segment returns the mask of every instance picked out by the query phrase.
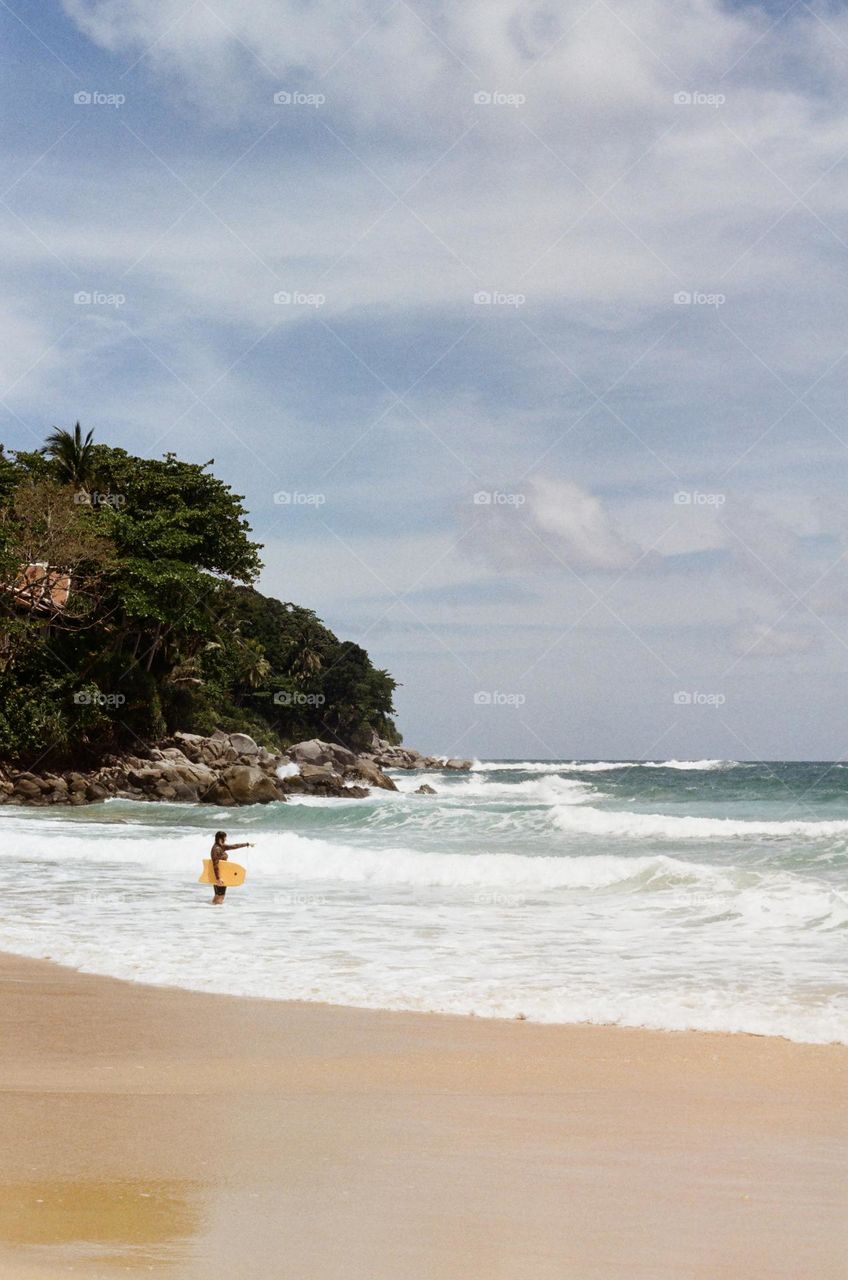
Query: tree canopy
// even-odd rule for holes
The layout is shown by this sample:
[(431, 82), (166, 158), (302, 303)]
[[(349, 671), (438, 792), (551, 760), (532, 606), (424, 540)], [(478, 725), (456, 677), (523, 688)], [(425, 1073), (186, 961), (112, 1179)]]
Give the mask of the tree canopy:
[[(261, 570), (260, 547), (253, 539), (242, 499), (205, 464), (185, 463), (172, 454), (149, 460), (94, 441), (77, 424), (73, 433), (54, 431), (43, 449), (7, 455), (0, 445), (0, 758), (22, 763), (89, 761), (175, 731), (246, 730), (273, 748), (316, 734), (357, 748), (367, 744), (373, 731), (397, 741), (392, 715), (395, 681), (357, 645), (339, 640), (309, 609), (263, 596), (252, 586)], [(71, 585), (67, 601), (57, 604), (50, 594), (58, 580)]]

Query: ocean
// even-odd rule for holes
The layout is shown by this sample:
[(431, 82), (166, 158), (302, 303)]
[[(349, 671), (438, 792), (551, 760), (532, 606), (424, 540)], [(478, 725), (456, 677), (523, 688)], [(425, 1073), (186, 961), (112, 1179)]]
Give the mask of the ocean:
[[(841, 763), (751, 763), (672, 761), (478, 762), (471, 773), (394, 774), (399, 793), (375, 791), (364, 800), (293, 798), (290, 803), (231, 810), (115, 800), (87, 808), (0, 809), (0, 852), (4, 874), (0, 949), (120, 978), (230, 994), (503, 1018), (767, 1034), (809, 1043), (848, 1042), (848, 766)], [(229, 891), (223, 909), (209, 907), (210, 889), (195, 883), (217, 828), (257, 847), (232, 855), (249, 869), (245, 887)], [(438, 790), (434, 798), (412, 794), (424, 780)]]

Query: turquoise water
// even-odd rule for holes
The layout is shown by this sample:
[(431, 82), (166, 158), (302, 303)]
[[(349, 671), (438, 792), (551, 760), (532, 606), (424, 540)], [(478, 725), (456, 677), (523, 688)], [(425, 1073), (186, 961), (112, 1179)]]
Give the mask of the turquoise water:
[[(0, 929), (0, 947), (130, 979), (250, 995), (541, 1020), (756, 1032), (815, 1042), (848, 1041), (848, 768), (841, 763), (629, 762), (524, 762), (482, 763), (471, 774), (429, 773), (437, 797), (414, 796), (421, 774), (395, 774), (400, 793), (374, 792), (364, 801), (309, 799), (239, 810), (116, 802), (74, 810), (0, 810), (3, 861), (15, 868)], [(242, 855), (250, 873), (245, 888), (230, 893), (223, 911), (208, 908), (209, 891), (195, 882), (215, 828), (257, 844)]]

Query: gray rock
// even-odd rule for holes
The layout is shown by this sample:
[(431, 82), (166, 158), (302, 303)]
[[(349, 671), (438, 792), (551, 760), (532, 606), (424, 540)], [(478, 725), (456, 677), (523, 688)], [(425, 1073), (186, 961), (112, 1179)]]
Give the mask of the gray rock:
[(427, 784), (423, 784), (416, 789), (415, 794), (422, 795), (435, 795), (437, 794), (436, 790)]
[(212, 769), (205, 765), (188, 761), (184, 764), (176, 766), (171, 772), (174, 783), (187, 784), (196, 788), (207, 788), (215, 784), (217, 775)]
[(365, 781), (370, 785), (381, 789), (397, 791), (396, 785), (378, 766), (375, 762), (360, 756), (353, 767), (346, 771), (346, 776), (355, 776)]
[(224, 770), (220, 780), (224, 787), (230, 792), (233, 801), (237, 804), (268, 803), (278, 798), (278, 790), (274, 780), (257, 767), (249, 765), (234, 765)]
[(337, 776), (333, 768), (330, 764), (323, 764), (317, 765), (304, 762), (300, 766), (300, 777), (307, 780), (314, 779), (336, 779)]
[(176, 801), (188, 803), (197, 802), (198, 798), (198, 792), (196, 788), (183, 782), (170, 784)]
[(42, 789), (39, 783), (33, 779), (26, 777), (18, 777), (14, 783), (14, 791), (19, 795), (28, 798), (33, 798), (40, 797), (42, 793)]
[(321, 764), (326, 763), (332, 759), (332, 750), (331, 746), (316, 739), (312, 739), (296, 744), (288, 749), (289, 756), (298, 763), (303, 762), (314, 764)]

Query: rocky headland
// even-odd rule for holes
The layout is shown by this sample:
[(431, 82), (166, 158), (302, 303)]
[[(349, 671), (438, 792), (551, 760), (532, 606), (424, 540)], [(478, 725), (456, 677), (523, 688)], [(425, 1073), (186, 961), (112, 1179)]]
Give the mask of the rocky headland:
[[(106, 757), (98, 768), (88, 771), (42, 772), (22, 771), (0, 766), (0, 805), (42, 806), (91, 804), (114, 798), (175, 803), (210, 804), (227, 807), (285, 801), (292, 794), (364, 798), (372, 788), (398, 790), (387, 770), (454, 771), (471, 769), (469, 760), (425, 756), (411, 748), (393, 745), (375, 736), (368, 752), (358, 754), (340, 745), (313, 739), (295, 744), (279, 755), (268, 751), (247, 734), (216, 731), (209, 737), (180, 732), (154, 746), (140, 748), (137, 754)], [(432, 787), (424, 783), (418, 790), (420, 794), (436, 794)]]

